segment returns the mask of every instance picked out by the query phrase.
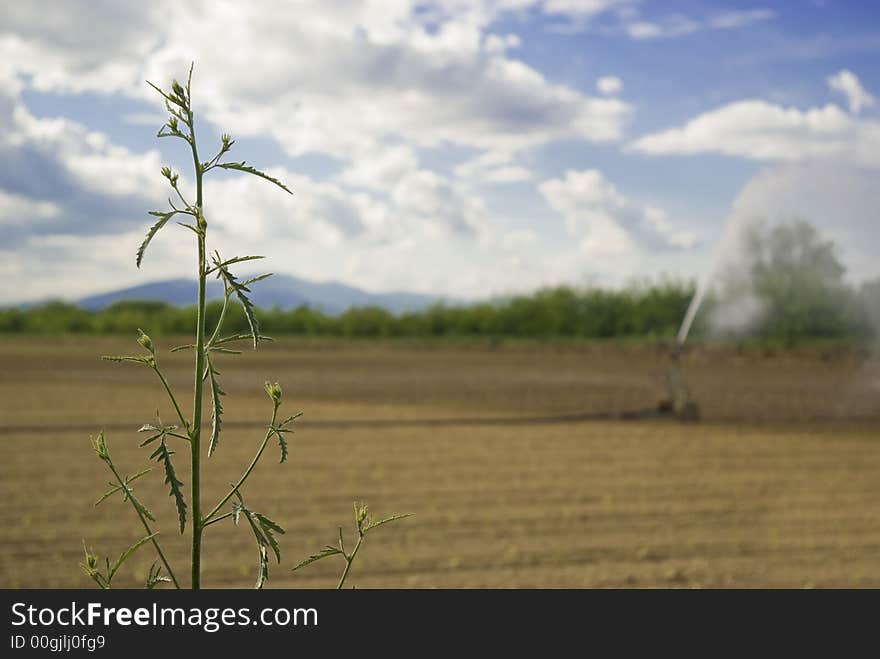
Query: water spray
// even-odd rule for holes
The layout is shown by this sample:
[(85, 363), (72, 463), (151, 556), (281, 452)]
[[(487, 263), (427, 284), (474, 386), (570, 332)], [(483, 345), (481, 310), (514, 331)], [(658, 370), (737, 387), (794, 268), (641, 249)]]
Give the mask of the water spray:
[(700, 415), (699, 407), (691, 398), (681, 366), (681, 359), (687, 338), (697, 313), (707, 292), (710, 276), (705, 276), (700, 281), (687, 309), (681, 325), (674, 341), (671, 352), (671, 364), (666, 376), (669, 396), (658, 405), (659, 412), (673, 415), (680, 420), (693, 421), (698, 419)]

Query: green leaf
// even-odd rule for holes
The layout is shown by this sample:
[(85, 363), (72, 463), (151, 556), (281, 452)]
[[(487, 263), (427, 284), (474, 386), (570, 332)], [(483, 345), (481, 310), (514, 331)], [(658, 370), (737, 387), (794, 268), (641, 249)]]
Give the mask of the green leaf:
[(342, 554), (341, 550), (335, 547), (329, 545), (317, 553), (312, 555), (292, 568), (291, 571), (295, 571), (324, 558), (330, 557), (330, 556)]
[(260, 567), (256, 583), (255, 584), (255, 589), (262, 589), (269, 575), (268, 566), (269, 568), (268, 551), (265, 545), (261, 544), (259, 548), (260, 556)]
[(176, 346), (171, 348), (169, 352), (173, 353), (185, 350), (197, 348), (195, 344), (188, 344)]
[(130, 488), (124, 488), (124, 500), (129, 498), (135, 508), (135, 509), (148, 519), (155, 522), (156, 520), (152, 513), (136, 498)]
[(94, 506), (97, 506), (114, 494), (122, 490), (122, 486), (118, 485), (114, 485), (112, 489), (103, 494), (95, 503)]
[(271, 546), (276, 556), (277, 562), (280, 563), (280, 548), (273, 534), (273, 531), (284, 535), (285, 531), (279, 525), (265, 516), (259, 513), (253, 513), (254, 517), (257, 519), (266, 539)]
[(136, 265), (139, 269), (146, 250), (151, 241), (158, 231), (163, 228), (166, 223), (178, 212), (176, 211), (170, 211), (166, 212), (158, 211), (150, 211), (149, 214), (159, 218), (149, 229), (144, 240), (137, 251), (136, 261)]
[(206, 275), (208, 275), (215, 271), (220, 267), (227, 267), (230, 265), (247, 261), (264, 259), (266, 256), (256, 255), (249, 255), (245, 256), (234, 257), (213, 266), (206, 270)]
[[(251, 334), (237, 334), (218, 339), (213, 342), (214, 347), (225, 343), (243, 340), (253, 339)], [(261, 341), (275, 341), (272, 337), (261, 335), (257, 338)]]
[(150, 355), (102, 355), (101, 359), (106, 361), (117, 362), (131, 362), (143, 364), (152, 367), (155, 363), (155, 359)]
[(273, 434), (277, 437), (279, 444), (281, 455), (279, 463), (284, 463), (288, 456), (288, 445), (283, 433), (291, 431), (283, 429), (278, 429), (273, 427), (272, 430)]
[(147, 468), (131, 476), (126, 477), (125, 482), (127, 484), (129, 484), (141, 477), (152, 471), (152, 468)]
[(412, 516), (411, 512), (410, 514), (395, 515), (377, 522), (371, 522), (365, 526), (363, 530), (364, 534), (370, 530), (401, 519), (407, 518)]
[(237, 277), (230, 272), (223, 264), (217, 253), (214, 258), (215, 267), (217, 267), (218, 277), (223, 279), (228, 287), (232, 289), (235, 294), (238, 298), (244, 310), (249, 325), (251, 330), (251, 336), (255, 350), (260, 337), (259, 330), (259, 326), (255, 314), (254, 306), (248, 295), (251, 291), (247, 286), (238, 281)]
[(128, 492), (123, 496), (131, 497), (131, 491), (127, 486), (134, 481), (152, 471), (150, 467), (131, 476), (127, 476), (124, 480), (124, 485), (114, 485), (111, 481), (111, 489), (103, 495), (101, 497), (94, 505), (97, 506), (112, 495), (125, 489)]
[(208, 457), (212, 455), (217, 446), (221, 429), (223, 408), (220, 397), (227, 393), (220, 386), (217, 379), (218, 372), (213, 366), (209, 358), (207, 361), (207, 368), (210, 381), (210, 385), (212, 401), (212, 430), (208, 450)]
[(274, 543), (274, 537), (270, 541), (266, 536), (259, 520), (255, 521), (256, 517), (251, 511), (242, 505), (241, 509), (249, 523), (258, 545), (260, 565), (258, 575), (255, 586), (257, 590), (262, 588), (269, 575), (268, 566), (268, 547), (270, 543)]
[(155, 532), (146, 536), (121, 553), (112, 568), (109, 569), (108, 575), (108, 580), (112, 580), (112, 579), (116, 572), (127, 559), (140, 547), (149, 541), (157, 535)]
[(165, 472), (165, 483), (170, 486), (170, 490), (169, 495), (174, 497), (179, 519), (179, 530), (181, 534), (184, 532), (185, 526), (187, 505), (181, 488), (184, 483), (177, 479), (171, 458), (174, 452), (169, 450), (164, 440), (162, 441), (150, 457), (163, 464)]
[(289, 424), (302, 416), (303, 416), (303, 412), (301, 411), (293, 415), (290, 415), (281, 422), (278, 427), (284, 432), (292, 432), (292, 430), (284, 428)]
[(172, 583), (171, 579), (161, 574), (162, 568), (154, 562), (149, 569), (145, 584), (145, 589), (152, 590), (160, 583), (166, 582), (167, 583)]
[(153, 435), (142, 441), (139, 445), (139, 447), (144, 447), (162, 437), (166, 434), (164, 432), (160, 432)]
[(240, 162), (236, 162), (218, 163), (216, 166), (224, 169), (240, 171), (260, 177), (271, 182), (292, 195), (293, 194), (291, 190), (279, 180), (246, 164), (245, 160)]
[(252, 284), (257, 282), (262, 281), (272, 276), (275, 273), (266, 273), (246, 280), (240, 283), (244, 286), (248, 286)]

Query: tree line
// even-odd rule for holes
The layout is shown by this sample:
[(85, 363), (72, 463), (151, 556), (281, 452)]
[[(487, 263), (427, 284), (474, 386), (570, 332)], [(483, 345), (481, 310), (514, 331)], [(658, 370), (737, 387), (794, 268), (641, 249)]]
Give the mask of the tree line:
[[(693, 283), (670, 281), (637, 285), (622, 289), (552, 287), (530, 294), (459, 306), (438, 304), (421, 311), (395, 314), (378, 307), (354, 308), (334, 316), (306, 306), (293, 309), (263, 308), (258, 313), (262, 331), (269, 335), (391, 338), (396, 337), (576, 338), (587, 339), (622, 338), (673, 339), (695, 290)], [(698, 316), (691, 336), (747, 336), (786, 343), (819, 338), (864, 342), (876, 338), (880, 320), (880, 280), (855, 285), (847, 283), (834, 244), (822, 238), (813, 226), (801, 220), (770, 227), (758, 223), (743, 234), (746, 258), (720, 277)], [(157, 334), (187, 334), (196, 325), (196, 307), (176, 307), (157, 301), (121, 301), (93, 313), (59, 300), (34, 307), (0, 309), (0, 333), (58, 333), (125, 334), (136, 326)], [(227, 323), (231, 331), (247, 332), (246, 316), (236, 306)], [(208, 326), (218, 318), (221, 306), (217, 300), (207, 305)]]

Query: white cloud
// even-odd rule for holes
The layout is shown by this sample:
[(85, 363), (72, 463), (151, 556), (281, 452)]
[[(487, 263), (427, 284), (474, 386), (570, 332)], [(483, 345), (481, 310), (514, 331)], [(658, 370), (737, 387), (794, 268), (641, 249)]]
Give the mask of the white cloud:
[(521, 47), (521, 39), (515, 34), (509, 34), (502, 36), (495, 34), (489, 34), (485, 39), (484, 44), (484, 48), (486, 52), (492, 55), (503, 55), (509, 50)]
[(62, 211), (57, 204), (49, 201), (34, 200), (27, 197), (0, 189), (0, 227), (7, 229), (12, 226), (16, 226), (21, 229), (35, 221), (55, 219)]
[(417, 156), (411, 147), (402, 145), (392, 146), (377, 145), (376, 147), (352, 155), (349, 166), (339, 175), (340, 180), (349, 186), (363, 187), (381, 191), (388, 190), (399, 182), (402, 177), (418, 169)]
[(856, 114), (860, 113), (863, 108), (872, 106), (876, 103), (874, 97), (863, 88), (857, 76), (850, 71), (846, 70), (842, 70), (835, 75), (828, 77), (827, 82), (830, 88), (841, 93), (846, 97), (850, 111)]
[(475, 182), (492, 183), (510, 183), (519, 182), (531, 179), (533, 175), (529, 169), (513, 164), (514, 157), (512, 153), (504, 151), (487, 151), (474, 158), (465, 161), (456, 166), (455, 175), (464, 182), (469, 183)]
[(553, 15), (562, 15), (574, 18), (590, 18), (601, 14), (613, 9), (618, 9), (636, 4), (640, 0), (544, 0), (543, 7), (543, 12)]
[[(0, 74), (0, 124), (5, 128), (0, 134), (0, 158), (15, 165), (0, 170), (0, 194), (4, 200), (0, 213), (5, 229), (0, 244), (15, 245), (29, 234), (46, 235), (90, 235), (122, 232), (144, 217), (143, 204), (160, 202), (166, 195), (158, 174), (161, 166), (158, 151), (138, 153), (111, 143), (107, 136), (66, 118), (37, 118), (29, 111), (21, 99), (21, 84), (8, 66)], [(32, 220), (24, 223), (23, 216)]]
[(615, 95), (621, 92), (623, 88), (623, 82), (619, 77), (611, 76), (603, 76), (598, 79), (596, 85), (598, 91), (604, 95)]
[(641, 20), (624, 23), (624, 30), (632, 39), (641, 40), (678, 37), (694, 33), (704, 28), (704, 24), (688, 17), (677, 15), (666, 17), (658, 22)]
[(720, 14), (712, 18), (708, 21), (708, 25), (712, 28), (719, 29), (738, 29), (759, 22), (767, 21), (776, 18), (777, 14), (774, 10), (765, 8), (758, 8), (756, 9), (731, 11)]
[[(739, 29), (761, 22), (776, 18), (777, 14), (774, 10), (765, 8), (729, 11), (714, 15), (696, 16), (675, 13), (646, 18), (640, 7), (640, 0), (545, 0), (543, 9), (546, 14), (565, 16), (570, 22), (565, 26), (554, 26), (554, 31), (575, 32), (591, 29), (608, 34), (622, 34), (636, 40), (665, 39), (684, 36), (707, 30), (720, 30)], [(593, 25), (607, 14), (614, 19), (599, 26)]]
[(564, 217), (571, 235), (582, 237), (581, 245), (584, 252), (591, 255), (634, 254), (639, 244), (656, 248), (691, 248), (697, 242), (692, 234), (676, 230), (662, 210), (637, 204), (623, 196), (611, 182), (597, 169), (580, 171), (568, 170), (563, 179), (553, 179), (540, 183), (539, 190), (549, 205)]
[(91, 5), (88, 13), (76, 5), (61, 5), (48, 12), (17, 6), (0, 37), (0, 56), (31, 76), (37, 88), (49, 91), (119, 91), (159, 103), (142, 82), (145, 77), (163, 84), (172, 73), (182, 77), (193, 59), (196, 63), (196, 103), (201, 114), (220, 127), (236, 127), (240, 134), (271, 136), (292, 156), (314, 151), (340, 157), (394, 137), (423, 147), (449, 143), (481, 148), (525, 148), (557, 139), (613, 140), (619, 138), (631, 108), (620, 101), (592, 97), (545, 79), (537, 70), (503, 54), (519, 46), (518, 36), (490, 34), (491, 24), (499, 14), (528, 7), (529, 2), (462, 2), (426, 4), (411, 2), (351, 2), (316, 3), (306, 8), (293, 4), (242, 3), (217, 0), (207, 12), (197, 2), (147, 3), (132, 14), (109, 2)]
[(746, 100), (729, 104), (697, 116), (682, 126), (643, 136), (628, 145), (628, 149), (652, 155), (669, 154), (677, 155), (715, 153), (738, 156), (760, 161), (793, 161), (809, 159), (840, 158), (865, 165), (880, 166), (880, 122), (856, 119), (833, 104), (803, 110), (782, 107), (762, 100)]
[[(632, 107), (621, 100), (587, 93), (555, 81), (515, 57), (522, 44), (518, 35), (493, 31), (497, 17), (534, 9), (535, 0), (454, 0), (432, 3), (342, 0), (331, 3), (212, 2), (208, 12), (202, 2), (155, 1), (132, 8), (103, 0), (83, 6), (60, 2), (49, 11), (24, 2), (5, 8), (0, 36), (0, 157), (17, 165), (0, 171), (0, 261), (18, 273), (1, 297), (32, 298), (63, 281), (68, 296), (93, 292), (101, 280), (120, 285), (188, 274), (192, 242), (171, 225), (158, 236), (139, 274), (132, 257), (149, 223), (145, 210), (163, 207), (168, 191), (158, 171), (162, 163), (156, 149), (138, 153), (68, 118), (37, 118), (20, 100), (23, 87), (58, 94), (97, 93), (115, 103), (122, 97), (147, 102), (161, 112), (161, 103), (144, 78), (165, 86), (173, 75), (182, 79), (194, 59), (193, 101), (204, 136), (211, 128), (274, 141), (286, 155), (325, 154), (340, 162), (340, 170), (321, 181), (266, 162), (254, 162), (288, 182), (296, 193), (291, 198), (254, 177), (227, 175), (206, 181), (206, 208), (212, 245), (227, 253), (246, 251), (281, 259), (272, 268), (319, 279), (340, 279), (375, 289), (396, 288), (481, 295), (503, 288), (520, 289), (581, 274), (583, 265), (529, 232), (518, 233), (487, 207), (480, 185), (509, 185), (535, 176), (525, 165), (528, 150), (562, 140), (609, 142), (621, 139)], [(472, 154), (449, 176), (426, 167), (419, 159), (425, 149)], [(126, 108), (125, 123), (155, 123), (152, 109), (148, 106)], [(52, 262), (41, 272), (25, 262)], [(525, 255), (527, 240), (537, 241)]]

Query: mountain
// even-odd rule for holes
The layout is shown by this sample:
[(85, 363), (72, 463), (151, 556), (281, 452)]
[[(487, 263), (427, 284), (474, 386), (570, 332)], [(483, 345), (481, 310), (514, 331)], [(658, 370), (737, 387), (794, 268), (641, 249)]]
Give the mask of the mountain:
[[(379, 306), (393, 313), (421, 310), (433, 304), (444, 301), (451, 302), (441, 297), (404, 292), (372, 293), (337, 282), (315, 282), (288, 275), (277, 274), (252, 286), (252, 300), (257, 307), (277, 306), (287, 309), (304, 305), (333, 315), (354, 307)], [(197, 288), (196, 281), (184, 279), (170, 279), (90, 296), (79, 300), (77, 304), (87, 310), (95, 311), (121, 300), (156, 300), (179, 306), (194, 304)], [(212, 278), (207, 282), (207, 299), (221, 298), (223, 294), (222, 283)]]

